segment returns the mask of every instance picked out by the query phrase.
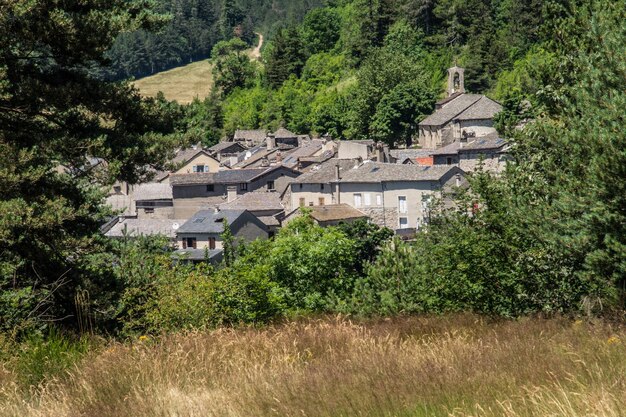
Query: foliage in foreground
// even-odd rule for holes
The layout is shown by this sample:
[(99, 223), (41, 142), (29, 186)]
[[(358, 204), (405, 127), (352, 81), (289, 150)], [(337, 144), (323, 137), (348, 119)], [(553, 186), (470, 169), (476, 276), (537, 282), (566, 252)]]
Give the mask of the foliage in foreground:
[(626, 405), (626, 333), (623, 328), (606, 323), (562, 320), (525, 319), (518, 321), (493, 321), (470, 315), (452, 315), (438, 318), (417, 317), (355, 323), (341, 318), (299, 321), (257, 329), (220, 330), (167, 335), (158, 339), (142, 337), (130, 343), (113, 343), (92, 351), (62, 378), (48, 380), (31, 400), (24, 400), (24, 393), (9, 366), (0, 369), (0, 408), (5, 416), (65, 416), (83, 414), (110, 417), (189, 415), (273, 416), (277, 415), (462, 416), (537, 416), (556, 415), (568, 417), (591, 415), (602, 417), (622, 416)]

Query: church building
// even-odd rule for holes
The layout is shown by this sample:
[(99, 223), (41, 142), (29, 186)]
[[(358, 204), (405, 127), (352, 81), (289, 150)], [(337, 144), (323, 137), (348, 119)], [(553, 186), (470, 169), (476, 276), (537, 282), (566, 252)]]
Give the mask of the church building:
[(464, 69), (454, 66), (448, 70), (448, 97), (436, 103), (436, 111), (419, 124), (419, 134), (418, 141), (423, 149), (436, 149), (457, 142), (466, 141), (470, 138), (477, 138), (496, 133), (493, 123), (493, 118), (503, 108), (499, 103), (483, 95), (466, 93), (464, 86)]

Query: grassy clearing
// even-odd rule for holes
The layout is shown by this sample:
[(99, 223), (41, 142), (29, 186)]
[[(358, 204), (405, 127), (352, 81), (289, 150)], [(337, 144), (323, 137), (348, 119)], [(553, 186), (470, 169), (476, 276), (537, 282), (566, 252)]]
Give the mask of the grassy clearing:
[(212, 64), (207, 60), (202, 60), (179, 67), (137, 80), (133, 83), (140, 91), (142, 95), (150, 97), (155, 97), (159, 91), (162, 91), (168, 100), (174, 100), (182, 104), (188, 104), (196, 97), (203, 99), (209, 95), (212, 87)]
[(129, 345), (115, 343), (90, 355), (62, 378), (43, 385), (34, 400), (26, 401), (17, 386), (16, 377), (8, 370), (0, 371), (0, 414), (8, 416), (335, 416), (369, 415), (374, 416), (625, 416), (626, 409), (626, 330), (609, 324), (533, 319), (511, 322), (490, 322), (476, 316), (463, 315), (440, 318), (404, 318), (359, 324), (341, 318), (303, 321), (261, 329), (227, 330), (170, 335), (156, 341), (146, 340)]

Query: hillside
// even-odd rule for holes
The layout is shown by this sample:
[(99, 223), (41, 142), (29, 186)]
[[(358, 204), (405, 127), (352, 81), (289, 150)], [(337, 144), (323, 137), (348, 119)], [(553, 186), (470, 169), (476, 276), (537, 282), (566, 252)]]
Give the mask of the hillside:
[[(212, 73), (213, 66), (211, 65), (210, 61), (205, 59), (139, 79), (133, 83), (145, 97), (156, 97), (159, 91), (163, 92), (167, 100), (174, 100), (181, 104), (188, 104), (196, 97), (202, 100), (209, 95), (213, 84)], [(253, 60), (259, 60), (264, 38), (261, 33), (257, 33), (258, 41), (255, 47), (248, 50), (249, 57)]]
[(208, 96), (211, 90), (212, 82), (212, 66), (208, 60), (204, 60), (195, 62), (147, 77), (138, 80), (133, 83), (145, 97), (155, 97), (159, 91), (162, 91), (168, 100), (174, 100), (182, 104), (190, 103), (196, 97), (202, 99)]

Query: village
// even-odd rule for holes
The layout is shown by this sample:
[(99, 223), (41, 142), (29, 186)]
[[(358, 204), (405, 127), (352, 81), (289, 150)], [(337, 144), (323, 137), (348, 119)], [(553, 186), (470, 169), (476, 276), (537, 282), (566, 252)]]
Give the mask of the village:
[(470, 94), (465, 91), (464, 69), (454, 66), (448, 70), (447, 97), (437, 102), (433, 113), (419, 124), (418, 147), (391, 149), (385, 144), (369, 140), (333, 140), (331, 136), (313, 137), (281, 128), (274, 132), (262, 130), (237, 130), (233, 137), (208, 148), (197, 145), (178, 151), (171, 162), (176, 168), (169, 172), (157, 172), (152, 182), (135, 185), (116, 183), (106, 202), (120, 214), (103, 226), (102, 231), (110, 238), (163, 235), (169, 238), (176, 249), (173, 256), (181, 260), (221, 262), (223, 252), (222, 236), (226, 223), (235, 238), (240, 241), (270, 238), (284, 225), (302, 214), (301, 208), (306, 208), (313, 220), (322, 227), (362, 219), (390, 229), (403, 238), (409, 238), (424, 229), (430, 220), (432, 203), (437, 200), (449, 205), (456, 190), (467, 187), (467, 176), (479, 168), (497, 175), (505, 169), (509, 144), (494, 128), (494, 116), (503, 108), (500, 104), (481, 94)]

